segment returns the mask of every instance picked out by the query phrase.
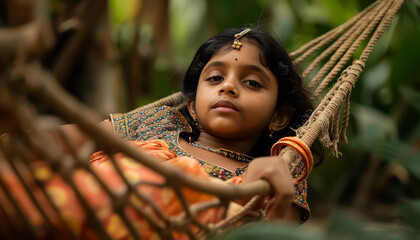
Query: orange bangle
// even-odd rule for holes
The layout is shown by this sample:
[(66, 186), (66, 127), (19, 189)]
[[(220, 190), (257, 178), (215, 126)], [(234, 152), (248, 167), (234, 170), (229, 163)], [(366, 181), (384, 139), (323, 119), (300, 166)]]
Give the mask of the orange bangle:
[(314, 162), (313, 161), (313, 156), (309, 147), (303, 142), (299, 139), (295, 137), (285, 137), (279, 140), (288, 140), (293, 141), (305, 150), (305, 151), (308, 156), (309, 167), (309, 171), (310, 173), (313, 167)]
[(295, 137), (284, 137), (274, 144), (271, 150), (271, 154), (274, 155), (278, 155), (280, 152), (283, 146), (287, 146), (293, 148), (301, 157), (304, 164), (304, 169), (305, 167), (304, 173), (298, 178), (293, 180), (294, 183), (298, 183), (307, 177), (311, 171), (313, 167), (313, 157), (311, 152), (308, 146), (299, 139)]

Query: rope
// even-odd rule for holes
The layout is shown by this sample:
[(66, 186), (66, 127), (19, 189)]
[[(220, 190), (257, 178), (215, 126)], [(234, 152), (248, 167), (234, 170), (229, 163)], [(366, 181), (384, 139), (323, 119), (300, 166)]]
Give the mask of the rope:
[(136, 109), (130, 112), (135, 112), (140, 111), (151, 108), (165, 106), (178, 106), (184, 102), (185, 100), (185, 96), (181, 93), (183, 92), (177, 92), (159, 100), (143, 106)]
[(391, 21), (401, 7), (404, 2), (404, 0), (396, 0), (393, 4), (393, 5), (386, 15), (384, 20), (382, 21), (378, 27), (378, 29), (371, 38), (367, 46), (364, 50), (360, 58), (361, 61), (366, 62), (375, 45), (376, 45), (378, 41), (385, 31), (389, 26), (391, 22)]
[[(308, 88), (311, 89), (320, 81), (325, 74), (328, 74), (331, 69), (337, 61), (347, 50), (350, 45), (361, 31), (362, 31), (366, 24), (365, 22), (357, 24), (344, 35), (340, 38), (337, 45), (332, 47), (325, 52), (325, 57), (329, 54), (334, 51), (333, 56), (329, 60), (319, 71), (316, 75), (310, 82), (308, 85)], [(315, 92), (313, 97), (317, 97), (317, 93)], [(320, 57), (325, 58), (324, 57), (321, 53)], [(322, 59), (317, 59), (315, 60), (319, 61)], [(355, 32), (351, 31), (355, 29)], [(316, 61), (315, 64), (319, 64)], [(338, 47), (338, 49), (335, 48)]]
[[(376, 25), (379, 21), (384, 15), (389, 8), (393, 1), (388, 2), (383, 2), (384, 6), (380, 5), (376, 8), (372, 10), (370, 16), (374, 15), (375, 16), (372, 21), (371, 19), (363, 21), (361, 28), (357, 32), (358, 38), (350, 45), (354, 38), (350, 38), (352, 39), (348, 41), (347, 40), (345, 45), (340, 48), (340, 52), (347, 48), (346, 52), (340, 60), (328, 74), (321, 83), (319, 87), (314, 91), (314, 97), (317, 97), (328, 85), (337, 75), (343, 68), (345, 64), (349, 61), (351, 57), (360, 45), (363, 40), (365, 40), (368, 35), (372, 32)], [(361, 30), (364, 29), (363, 34), (359, 35)], [(369, 27), (365, 28), (366, 24)]]
[[(304, 128), (298, 130), (301, 137), (310, 129), (316, 132), (320, 132), (320, 140), (325, 146), (330, 147), (334, 155), (338, 156), (337, 143), (341, 140), (347, 141), (345, 134), (346, 129), (348, 125), (348, 121), (350, 110), (350, 104), (349, 100), (352, 88), (346, 87), (345, 90), (339, 88), (339, 85), (346, 81), (349, 81), (346, 75), (351, 74), (357, 77), (354, 82), (359, 76), (368, 57), (378, 40), (383, 34), (386, 28), (389, 27), (391, 20), (401, 6), (404, 1), (398, 1), (382, 2), (387, 4), (385, 6), (379, 4), (376, 10), (372, 10), (372, 14), (376, 13), (375, 18), (370, 22), (368, 26), (358, 38), (354, 41), (340, 61), (329, 73), (315, 92), (314, 95), (318, 96), (320, 93), (329, 83), (341, 69), (364, 39), (372, 32), (379, 21), (381, 21), (375, 32), (371, 38), (367, 46), (364, 50), (359, 60), (343, 72), (342, 76), (338, 81), (336, 86), (326, 94), (322, 101), (314, 112), (312, 117), (308, 121)], [(320, 113), (327, 112), (329, 116), (329, 111), (332, 111), (331, 117), (326, 118), (324, 123), (316, 125), (310, 123), (320, 115)], [(339, 111), (342, 102), (345, 102), (345, 108), (343, 116), (343, 122), (339, 133), (338, 135)], [(339, 91), (344, 91), (343, 98), (332, 100), (335, 95)], [(351, 80), (351, 85), (354, 86), (353, 80)], [(318, 130), (316, 126), (320, 128)], [(313, 137), (308, 138), (313, 139)]]
[[(378, 4), (382, 0), (377, 0), (359, 13), (355, 16), (341, 25), (320, 36), (309, 42), (305, 44), (298, 49), (290, 53), (291, 58), (294, 59), (296, 64), (300, 64), (303, 61), (308, 57), (324, 46), (330, 42), (347, 29), (364, 16), (368, 12)], [(298, 59), (296, 58), (304, 53), (305, 54)]]
[[(257, 195), (252, 198), (237, 214), (225, 219), (214, 225), (215, 230), (216, 229), (223, 229), (229, 226), (233, 226), (234, 225), (244, 217), (250, 214), (250, 212), (255, 212), (251, 210), (255, 207), (261, 198), (261, 197)], [(265, 217), (264, 213), (261, 213), (259, 217), (261, 218), (265, 218)]]
[[(364, 67), (364, 62), (359, 60), (355, 60), (352, 65), (347, 68), (334, 86), (327, 94), (308, 120), (305, 125), (297, 130), (297, 137), (301, 139), (305, 144), (310, 145), (314, 142), (318, 135), (321, 141), (325, 146), (332, 147), (332, 142), (329, 136), (328, 131), (331, 120), (340, 108), (343, 100), (347, 98), (347, 93), (351, 90)], [(334, 155), (339, 155), (336, 151)]]
[[(321, 61), (331, 54), (336, 51), (337, 48), (343, 44), (343, 42), (351, 36), (355, 29), (359, 28), (359, 23), (355, 23), (349, 30), (330, 46), (311, 62), (310, 64), (305, 70), (302, 74), (302, 78), (306, 78), (313, 70), (317, 66), (321, 63)], [(312, 80), (307, 87), (310, 89), (315, 85), (316, 81)]]
[(347, 94), (347, 96), (345, 102), (345, 107), (343, 115), (343, 120), (340, 132), (340, 141), (344, 141), (344, 142), (348, 143), (348, 142), (346, 134), (346, 130), (349, 122), (350, 110), (350, 102), (351, 88)]

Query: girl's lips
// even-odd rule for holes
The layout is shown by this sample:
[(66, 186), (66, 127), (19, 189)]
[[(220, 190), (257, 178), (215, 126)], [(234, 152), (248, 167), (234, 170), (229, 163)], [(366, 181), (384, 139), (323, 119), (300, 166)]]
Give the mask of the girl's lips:
[(212, 106), (212, 109), (215, 109), (219, 111), (226, 112), (238, 112), (238, 108), (231, 102), (227, 100), (221, 100), (217, 102)]

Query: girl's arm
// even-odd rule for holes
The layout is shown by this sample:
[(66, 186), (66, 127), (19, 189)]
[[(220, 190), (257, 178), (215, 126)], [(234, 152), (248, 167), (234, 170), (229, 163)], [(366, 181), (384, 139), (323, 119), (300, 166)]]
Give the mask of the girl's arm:
[(287, 220), (298, 223), (301, 217), (301, 211), (297, 205), (292, 203), (293, 196), (295, 192), (294, 185), (292, 181), (292, 177), (287, 164), (283, 159), (276, 156), (271, 156), (269, 157), (262, 157), (254, 159), (249, 165), (246, 175), (245, 182), (250, 182), (262, 179), (267, 180), (272, 186), (273, 190), (265, 208), (267, 212), (267, 218), (270, 220)]

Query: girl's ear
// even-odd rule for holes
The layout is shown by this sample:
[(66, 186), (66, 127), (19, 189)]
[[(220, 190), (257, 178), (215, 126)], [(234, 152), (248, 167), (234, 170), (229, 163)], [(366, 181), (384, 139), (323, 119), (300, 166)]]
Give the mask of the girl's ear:
[(196, 122), (197, 116), (195, 110), (195, 100), (187, 100), (187, 107), (190, 115)]
[(279, 131), (285, 128), (289, 123), (291, 119), (293, 112), (293, 111), (291, 108), (285, 107), (275, 112), (273, 118), (269, 124), (268, 129), (271, 131), (275, 131), (273, 132)]

